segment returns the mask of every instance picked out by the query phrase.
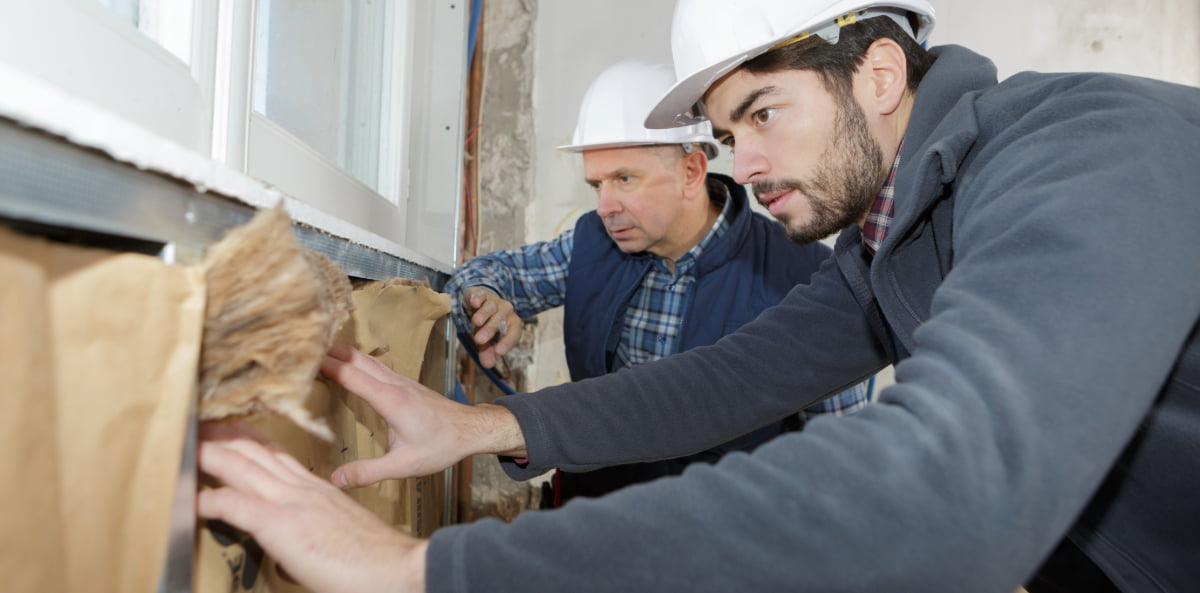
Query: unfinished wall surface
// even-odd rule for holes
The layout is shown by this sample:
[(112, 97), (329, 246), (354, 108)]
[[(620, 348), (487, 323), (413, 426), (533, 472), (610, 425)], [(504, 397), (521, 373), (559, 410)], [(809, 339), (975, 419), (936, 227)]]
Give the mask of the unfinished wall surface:
[[(535, 30), (538, 0), (488, 0), (483, 4), (481, 45), (483, 60), (483, 84), (479, 138), (479, 254), (516, 247), (528, 242), (527, 217), (535, 198), (534, 185), (536, 165), (533, 155), (536, 133), (533, 97)], [(536, 502), (531, 485), (514, 482), (504, 474), (494, 455), (473, 457), (471, 506), (464, 519), (488, 516), (509, 519)], [(506, 359), (519, 387), (525, 382), (520, 379), (529, 363), (539, 326), (531, 324), (520, 345)], [(499, 390), (490, 386), (482, 374), (477, 374), (475, 401), (490, 401), (501, 395)]]
[(939, 19), (931, 40), (934, 44), (951, 43), (962, 44), (995, 60), (1002, 78), (1023, 70), (1048, 71), (1106, 71), (1145, 76), (1193, 85), (1200, 84), (1200, 3), (1195, 0), (1069, 0), (932, 0)]
[(537, 0), (489, 0), (484, 3), (483, 22), (484, 87), (481, 106), (480, 149), (480, 253), (521, 245), (526, 239), (525, 211), (534, 199), (533, 185), (535, 164), (532, 154), (535, 140), (535, 116), (531, 91), (533, 83), (534, 25), (537, 8)]

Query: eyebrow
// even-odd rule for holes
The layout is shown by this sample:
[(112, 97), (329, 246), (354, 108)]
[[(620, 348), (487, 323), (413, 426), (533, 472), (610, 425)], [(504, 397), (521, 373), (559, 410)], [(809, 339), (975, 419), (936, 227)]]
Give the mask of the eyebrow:
[(730, 122), (736, 122), (742, 118), (753, 104), (761, 97), (765, 95), (774, 93), (778, 91), (777, 87), (773, 86), (767, 86), (756, 90), (747, 95), (735, 108), (730, 111)]
[[(729, 112), (729, 119), (731, 123), (735, 123), (739, 121), (756, 101), (764, 95), (772, 94), (778, 91), (777, 87), (769, 85), (758, 89), (750, 93), (736, 106)], [(728, 130), (713, 127), (713, 135), (718, 138), (729, 133)]]
[(585, 177), (585, 182), (589, 184), (594, 184), (606, 179), (611, 179), (622, 176), (632, 176), (636, 174), (632, 169), (623, 166), (607, 172), (596, 178)]

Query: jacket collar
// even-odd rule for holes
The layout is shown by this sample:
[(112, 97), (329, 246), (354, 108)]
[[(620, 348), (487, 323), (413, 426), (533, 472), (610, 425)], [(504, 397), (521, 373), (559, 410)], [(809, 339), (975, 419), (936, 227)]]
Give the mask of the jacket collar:
[(753, 213), (750, 209), (745, 189), (728, 176), (716, 173), (708, 173), (708, 185), (719, 184), (724, 186), (728, 193), (727, 203), (724, 210), (728, 229), (722, 236), (708, 244), (696, 263), (696, 274), (701, 275), (722, 265), (736, 253), (741, 244), (745, 240)]
[[(979, 136), (979, 129), (974, 110), (974, 99), (980, 92), (997, 84), (996, 67), (990, 60), (961, 46), (947, 45), (930, 49), (938, 58), (919, 86), (905, 137), (905, 149), (896, 178), (895, 216), (889, 238), (898, 239), (943, 193), (940, 188), (953, 182), (958, 175), (959, 167)], [(895, 241), (885, 240), (879, 251), (888, 252)]]
[[(719, 267), (736, 254), (742, 243), (746, 239), (753, 214), (749, 205), (746, 190), (727, 175), (715, 173), (707, 173), (707, 182), (710, 188), (714, 183), (725, 187), (728, 198), (724, 211), (728, 229), (719, 237), (714, 237), (706, 246), (696, 261), (695, 274), (700, 275)], [(614, 244), (609, 247), (619, 253), (620, 257), (641, 262), (648, 267), (656, 256), (645, 252), (630, 254), (622, 253)]]

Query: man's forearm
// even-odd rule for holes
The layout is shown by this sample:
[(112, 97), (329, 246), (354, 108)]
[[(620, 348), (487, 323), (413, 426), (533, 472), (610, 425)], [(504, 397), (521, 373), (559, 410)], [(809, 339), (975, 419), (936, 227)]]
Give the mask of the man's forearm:
[(515, 415), (507, 408), (494, 404), (483, 403), (471, 407), (476, 413), (462, 426), (462, 438), (473, 444), (474, 454), (494, 454), (524, 459), (527, 455), (525, 439)]

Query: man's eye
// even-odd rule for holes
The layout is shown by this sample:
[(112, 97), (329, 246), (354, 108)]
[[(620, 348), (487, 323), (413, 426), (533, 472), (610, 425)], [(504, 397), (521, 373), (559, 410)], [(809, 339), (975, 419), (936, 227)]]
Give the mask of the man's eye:
[(622, 175), (617, 178), (620, 183), (625, 184), (632, 182), (633, 179), (632, 176), (626, 175)]
[(751, 117), (753, 121), (756, 125), (763, 125), (770, 121), (773, 117), (775, 112), (775, 108), (764, 108), (753, 113)]

